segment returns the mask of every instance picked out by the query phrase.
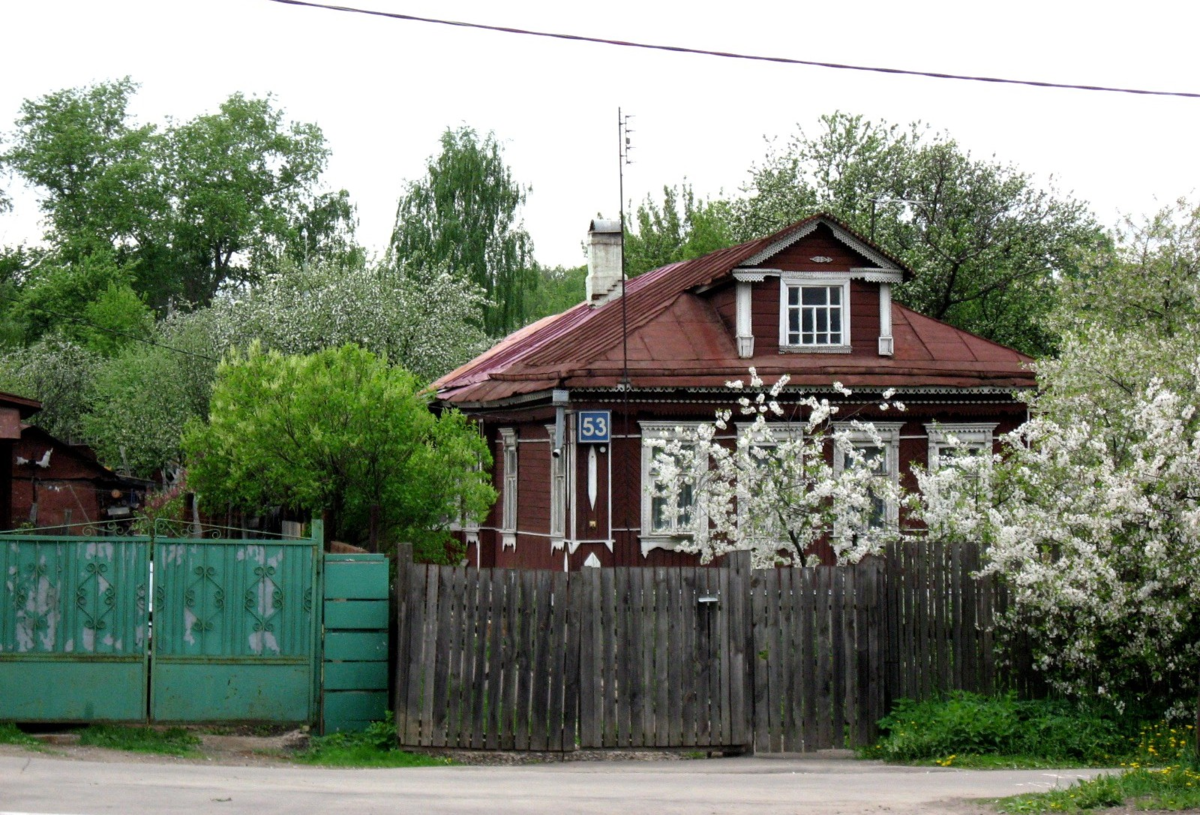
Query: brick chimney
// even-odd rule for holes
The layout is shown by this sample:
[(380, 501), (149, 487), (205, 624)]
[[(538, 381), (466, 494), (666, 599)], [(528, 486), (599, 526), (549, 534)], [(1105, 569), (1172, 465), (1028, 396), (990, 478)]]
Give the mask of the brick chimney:
[(594, 219), (590, 224), (588, 236), (588, 271), (586, 281), (587, 301), (593, 305), (600, 305), (615, 297), (619, 297), (622, 277), (622, 236), (620, 222), (613, 220)]

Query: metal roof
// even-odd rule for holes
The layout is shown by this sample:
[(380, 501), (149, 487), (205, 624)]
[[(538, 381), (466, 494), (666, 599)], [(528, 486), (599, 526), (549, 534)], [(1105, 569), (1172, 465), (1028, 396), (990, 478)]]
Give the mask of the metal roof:
[(558, 387), (577, 388), (617, 387), (625, 367), (621, 336), (626, 335), (630, 383), (635, 388), (722, 386), (729, 379), (742, 378), (751, 365), (765, 378), (788, 373), (797, 385), (826, 386), (836, 378), (848, 387), (1026, 388), (1035, 384), (1027, 356), (893, 303), (894, 356), (769, 353), (739, 359), (733, 336), (707, 298), (694, 292), (731, 277), (733, 269), (817, 222), (824, 222), (894, 262), (907, 275), (912, 271), (831, 217), (819, 214), (762, 239), (721, 250), (697, 259), (668, 265), (626, 281), (623, 316), (620, 296), (597, 307), (584, 302), (565, 312), (537, 322), (510, 335), (492, 349), (434, 383), (439, 398), (450, 403), (491, 403)]

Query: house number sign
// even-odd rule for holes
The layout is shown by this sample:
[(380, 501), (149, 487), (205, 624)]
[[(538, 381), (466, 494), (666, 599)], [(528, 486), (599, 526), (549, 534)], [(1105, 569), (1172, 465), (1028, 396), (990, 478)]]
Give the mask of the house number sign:
[(610, 442), (611, 424), (611, 412), (606, 410), (596, 410), (592, 411), (578, 411), (578, 442), (583, 443), (602, 443), (606, 444)]

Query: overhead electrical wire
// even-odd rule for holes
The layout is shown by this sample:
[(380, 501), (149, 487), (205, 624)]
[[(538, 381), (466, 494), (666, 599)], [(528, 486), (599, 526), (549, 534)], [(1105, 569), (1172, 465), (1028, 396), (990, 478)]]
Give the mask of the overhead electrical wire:
[(878, 66), (871, 66), (711, 50), (681, 46), (628, 41), (574, 34), (543, 31), (427, 17), (377, 10), (296, 0), (269, 0), (276, 3), (410, 21), (512, 34), (623, 47), (734, 59), (927, 78), (1026, 86), (1043, 88), (1200, 99), (1200, 92), (1166, 91), (1084, 84), (1076, 84), (924, 71)]

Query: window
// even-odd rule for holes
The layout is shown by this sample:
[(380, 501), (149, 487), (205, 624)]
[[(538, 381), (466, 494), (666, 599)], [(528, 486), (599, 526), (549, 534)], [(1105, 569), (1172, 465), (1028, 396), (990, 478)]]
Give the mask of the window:
[(799, 277), (785, 272), (781, 277), (781, 303), (780, 348), (786, 350), (838, 351), (850, 350), (849, 304), (849, 278), (816, 277), (809, 275)]
[[(773, 452), (781, 443), (800, 440), (803, 436), (803, 425), (790, 423), (767, 424), (764, 430), (749, 439), (751, 446), (760, 450)], [(748, 521), (748, 517), (745, 513), (751, 495), (756, 488), (753, 477), (745, 477), (745, 483), (738, 483), (738, 512), (739, 524), (744, 526)], [(782, 539), (784, 534), (776, 517), (772, 516), (759, 521), (759, 530), (767, 537)], [(751, 454), (750, 459), (756, 471), (766, 478), (773, 461), (778, 462), (778, 458), (769, 454), (760, 458)], [(738, 438), (753, 433), (754, 424), (738, 422), (737, 427)]]
[[(861, 454), (855, 462), (856, 466), (868, 467), (884, 476), (893, 484), (899, 484), (899, 442), (901, 422), (872, 423), (881, 444), (876, 443), (869, 432), (839, 424), (834, 425), (835, 431), (848, 430), (850, 445)], [(898, 522), (898, 507), (895, 502), (876, 496), (874, 500), (875, 505), (870, 524), (872, 528), (881, 528)], [(843, 449), (834, 445), (834, 468), (837, 473), (842, 472), (848, 461)]]
[(504, 428), (499, 431), (503, 446), (503, 496), (501, 525), (502, 541), (502, 548), (510, 546), (515, 548), (516, 542), (517, 514), (518, 458), (517, 436), (515, 429)]
[(931, 473), (938, 468), (940, 461), (952, 452), (960, 454), (991, 453), (993, 448), (993, 435), (998, 423), (962, 424), (946, 424), (934, 423), (925, 425), (929, 438), (928, 457), (928, 469)]
[(649, 446), (646, 442), (661, 439), (670, 440), (678, 438), (687, 431), (696, 427), (697, 423), (653, 422), (641, 422), (643, 443), (642, 478), (642, 540), (657, 538), (661, 540), (692, 534), (695, 527), (694, 505), (695, 501), (694, 488), (690, 485), (681, 486), (674, 506), (664, 497), (653, 495), (659, 485), (659, 470), (655, 459), (663, 454), (662, 448)]

